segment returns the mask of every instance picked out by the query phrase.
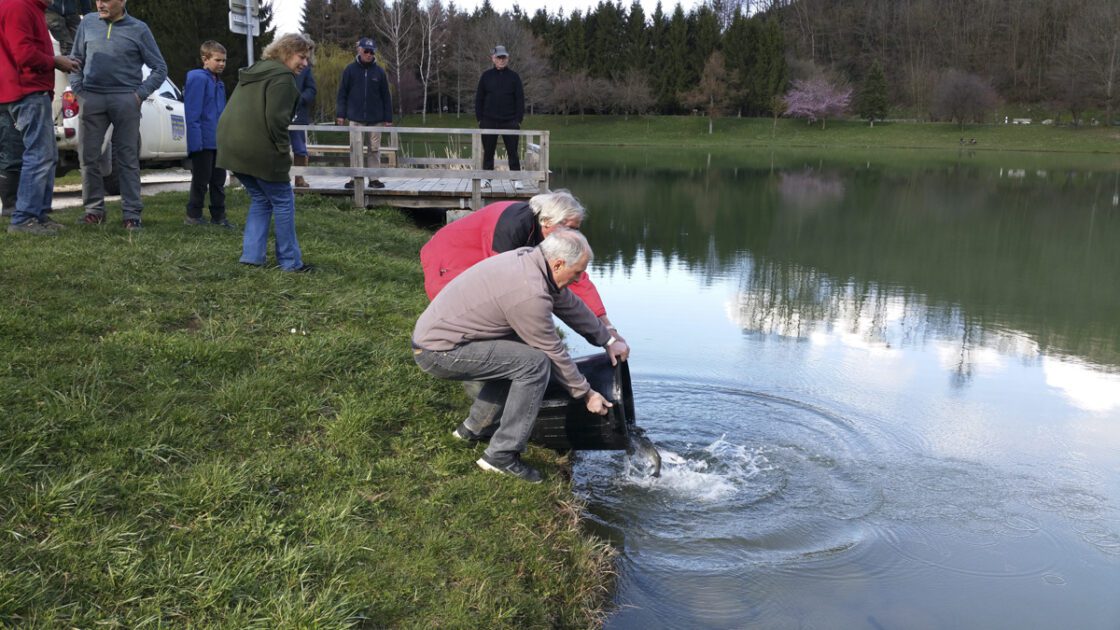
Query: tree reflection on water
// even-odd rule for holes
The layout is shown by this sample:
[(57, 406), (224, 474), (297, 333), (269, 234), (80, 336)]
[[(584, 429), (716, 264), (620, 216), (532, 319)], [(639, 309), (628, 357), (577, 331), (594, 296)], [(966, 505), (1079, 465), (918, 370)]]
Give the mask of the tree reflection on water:
[(1060, 167), (1012, 168), (1023, 155), (987, 156), (982, 164), (961, 157), (908, 159), (876, 154), (876, 160), (796, 155), (738, 154), (715, 160), (658, 159), (657, 155), (604, 151), (603, 165), (584, 159), (576, 169), (559, 168), (555, 184), (570, 188), (592, 209), (584, 228), (596, 250), (596, 268), (621, 266), (625, 271), (678, 262), (706, 282), (741, 277), (742, 292), (733, 317), (745, 330), (802, 338), (824, 331), (842, 333), (885, 347), (949, 340), (959, 352), (955, 379), (967, 383), (978, 348), (991, 348), (1030, 362), (1051, 353), (1072, 355), (1115, 371), (1120, 365), (1120, 234), (1120, 217), (1112, 203), (1118, 173)]

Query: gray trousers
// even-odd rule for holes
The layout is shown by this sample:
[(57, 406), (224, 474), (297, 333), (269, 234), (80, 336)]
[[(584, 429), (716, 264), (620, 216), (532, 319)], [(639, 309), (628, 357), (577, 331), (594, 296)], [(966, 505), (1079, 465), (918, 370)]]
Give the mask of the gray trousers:
[(461, 381), (482, 381), (466, 423), (474, 432), (483, 429), (497, 418), (500, 423), (485, 452), (492, 458), (502, 460), (525, 450), (549, 381), (552, 364), (545, 353), (518, 341), (499, 339), (495, 340), (472, 341), (447, 352), (418, 350), (414, 357), (420, 368), (438, 378)]
[(86, 213), (101, 216), (105, 214), (105, 192), (100, 159), (103, 141), (109, 127), (113, 128), (111, 146), (114, 172), (119, 180), (122, 202), (123, 219), (140, 219), (142, 210), (139, 163), (140, 133), (140, 106), (134, 93), (99, 94), (86, 92), (80, 96), (80, 158), (83, 194), (83, 203)]

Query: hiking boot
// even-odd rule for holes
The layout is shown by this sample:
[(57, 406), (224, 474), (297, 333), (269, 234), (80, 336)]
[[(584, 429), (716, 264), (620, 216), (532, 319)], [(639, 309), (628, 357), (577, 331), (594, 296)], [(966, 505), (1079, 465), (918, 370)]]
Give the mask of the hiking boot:
[(123, 226), (126, 230), (132, 231), (144, 229), (140, 219), (125, 219), (123, 222)]
[(100, 215), (92, 213), (85, 213), (79, 218), (78, 223), (84, 225), (95, 225), (104, 223), (105, 219), (104, 215)]
[(457, 428), (453, 430), (452, 435), (458, 439), (471, 442), (489, 441), (496, 431), (497, 424), (490, 425), (484, 428), (479, 432), (475, 432), (468, 428), (464, 422), (459, 424)]
[(200, 217), (191, 217), (189, 216), (185, 218), (184, 223), (185, 225), (194, 226), (204, 226), (209, 224), (204, 218)]
[(296, 176), (294, 180), (294, 186), (297, 188), (309, 188), (309, 185), (305, 178), (301, 176)]
[(368, 179), (368, 186), (372, 188), (376, 188), (378, 189), (385, 188), (385, 184), (377, 179)]
[(514, 454), (508, 458), (496, 459), (485, 454), (475, 463), (484, 470), (509, 475), (531, 483), (539, 483), (543, 480), (541, 474), (535, 469), (521, 462), (519, 454)]
[(41, 235), (57, 235), (56, 230), (45, 226), (39, 223), (37, 219), (32, 218), (20, 223), (10, 224), (7, 229), (8, 233), (23, 233)]

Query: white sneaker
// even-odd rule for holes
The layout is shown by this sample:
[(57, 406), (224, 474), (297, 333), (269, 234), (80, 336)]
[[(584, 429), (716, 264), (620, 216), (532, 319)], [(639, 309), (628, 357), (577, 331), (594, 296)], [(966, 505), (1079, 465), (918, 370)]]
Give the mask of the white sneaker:
[(514, 189), (517, 190), (522, 190), (524, 187), (523, 182), (519, 180), (515, 180), (513, 184)]
[(480, 187), (483, 188), (487, 188), (491, 187), (490, 180), (486, 179), (482, 179), (480, 183)]

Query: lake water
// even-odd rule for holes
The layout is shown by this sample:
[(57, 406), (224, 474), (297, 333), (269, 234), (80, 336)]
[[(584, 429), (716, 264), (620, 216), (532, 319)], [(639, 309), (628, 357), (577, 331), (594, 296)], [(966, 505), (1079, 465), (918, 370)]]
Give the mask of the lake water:
[(583, 226), (597, 254), (591, 272), (620, 331), (629, 340), (638, 421), (666, 458), (661, 479), (643, 478), (620, 453), (581, 453), (577, 459), (575, 489), (588, 503), (590, 526), (618, 547), (618, 581), (608, 628), (1120, 628), (1120, 162), (1115, 157), (899, 152), (682, 154), (639, 150), (586, 149), (555, 154), (553, 188), (570, 188), (592, 212)]

